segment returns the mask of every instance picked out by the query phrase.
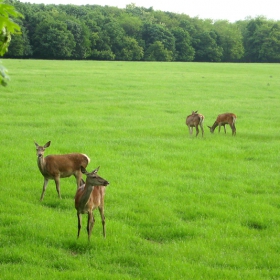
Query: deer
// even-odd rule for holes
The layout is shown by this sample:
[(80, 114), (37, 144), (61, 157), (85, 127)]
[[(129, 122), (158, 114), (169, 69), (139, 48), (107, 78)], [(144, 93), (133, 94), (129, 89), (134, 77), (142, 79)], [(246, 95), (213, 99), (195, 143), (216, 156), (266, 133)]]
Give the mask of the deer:
[(38, 167), (40, 171), (44, 178), (43, 188), (40, 200), (43, 200), (48, 183), (49, 179), (51, 179), (55, 181), (57, 193), (59, 198), (61, 199), (60, 186), (60, 178), (65, 178), (74, 175), (76, 179), (77, 189), (79, 188), (82, 177), (81, 167), (82, 165), (85, 169), (90, 161), (90, 158), (86, 154), (74, 153), (58, 155), (49, 155), (45, 157), (44, 156), (45, 149), (49, 147), (52, 141), (48, 141), (44, 146), (41, 146), (34, 141), (36, 148), (37, 157), (37, 161)]
[(82, 218), (82, 214), (87, 214), (88, 216), (87, 226), (88, 240), (89, 242), (91, 235), (92, 231), (95, 221), (94, 217), (93, 212), (98, 207), (101, 218), (103, 229), (103, 236), (105, 239), (106, 235), (105, 218), (104, 211), (104, 207), (105, 187), (110, 183), (108, 181), (100, 177), (97, 173), (100, 167), (95, 169), (90, 173), (81, 165), (81, 172), (87, 176), (85, 184), (81, 185), (78, 189), (75, 196), (75, 207), (77, 211), (78, 225), (78, 231), (77, 238), (79, 238), (80, 234)]
[(199, 112), (197, 111), (192, 111), (192, 114), (188, 116), (187, 115), (186, 122), (187, 127), (188, 125), (190, 135), (192, 135), (193, 131), (193, 127), (197, 128), (196, 129), (196, 138), (199, 133), (198, 125), (199, 126), (201, 127), (202, 134), (202, 138), (204, 133), (203, 125), (204, 119), (205, 119), (203, 115), (196, 112)]
[(212, 127), (208, 126), (209, 129), (210, 127), (210, 132), (213, 133), (216, 127), (219, 126), (219, 133), (222, 125), (224, 127), (224, 131), (226, 134), (226, 129), (225, 125), (228, 124), (229, 124), (232, 130), (232, 136), (235, 135), (236, 135), (236, 129), (235, 124), (237, 117), (234, 113), (225, 113), (218, 115)]

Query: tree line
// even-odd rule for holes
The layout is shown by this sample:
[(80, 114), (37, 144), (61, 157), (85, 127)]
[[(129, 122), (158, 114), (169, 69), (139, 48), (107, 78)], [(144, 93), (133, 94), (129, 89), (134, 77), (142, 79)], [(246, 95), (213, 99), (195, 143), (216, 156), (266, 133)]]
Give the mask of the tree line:
[(134, 4), (129, 4), (123, 9), (115, 7), (95, 5), (85, 5), (81, 6), (73, 5), (38, 4), (24, 3), (17, 0), (7, 0), (6, 2), (12, 6), (25, 17), (13, 19), (21, 28), (21, 34), (13, 34), (6, 57), (13, 58), (99, 60), (146, 61), (169, 61), (222, 62), (280, 62), (280, 21), (270, 20), (264, 17), (249, 18), (232, 23), (225, 20), (214, 21), (209, 19), (192, 18), (188, 15), (161, 11), (150, 8), (139, 7)]

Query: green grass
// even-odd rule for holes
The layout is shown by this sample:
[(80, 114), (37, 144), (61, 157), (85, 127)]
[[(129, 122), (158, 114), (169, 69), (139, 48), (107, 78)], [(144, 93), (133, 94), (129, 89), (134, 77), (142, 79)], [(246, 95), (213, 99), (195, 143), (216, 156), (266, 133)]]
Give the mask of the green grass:
[[(154, 63), (74, 61), (2, 60), (12, 79), (7, 88), (1, 88), (0, 100), (1, 182), (0, 195), (0, 247), (1, 279), (164, 279), (280, 279), (280, 247), (279, 243), (280, 217), (279, 159), (280, 87), (279, 64), (219, 64), (197, 63)], [(103, 239), (100, 213), (95, 212), (96, 222), (89, 245), (87, 239), (85, 214), (80, 237), (77, 241), (77, 218), (74, 206), (75, 184), (74, 177), (61, 180), (62, 201), (58, 199), (54, 182), (50, 180), (44, 200), (40, 202), (43, 180), (37, 166), (34, 140), (42, 145), (51, 140), (53, 144), (46, 150), (45, 155), (74, 152), (86, 153), (91, 159), (88, 170), (101, 166), (99, 174), (111, 183), (106, 190), (105, 207), (107, 238)], [(217, 115), (224, 112), (234, 112), (237, 116), (237, 136), (232, 138), (229, 126), (226, 135), (222, 132), (211, 134), (206, 125), (212, 125)], [(189, 135), (184, 119), (194, 109), (205, 115), (204, 138)]]

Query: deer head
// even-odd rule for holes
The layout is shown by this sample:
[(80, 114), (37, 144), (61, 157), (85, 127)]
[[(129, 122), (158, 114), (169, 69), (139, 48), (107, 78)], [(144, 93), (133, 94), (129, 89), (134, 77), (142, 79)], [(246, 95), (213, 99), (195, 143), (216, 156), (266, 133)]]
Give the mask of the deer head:
[(38, 158), (42, 157), (44, 154), (45, 149), (50, 146), (51, 142), (52, 141), (48, 141), (44, 146), (41, 146), (35, 142), (34, 141), (36, 148), (36, 150)]
[(89, 173), (85, 168), (81, 166), (81, 172), (87, 176), (86, 183), (87, 184), (93, 186), (105, 186), (109, 185), (109, 182), (98, 175), (97, 173), (100, 167), (100, 166)]

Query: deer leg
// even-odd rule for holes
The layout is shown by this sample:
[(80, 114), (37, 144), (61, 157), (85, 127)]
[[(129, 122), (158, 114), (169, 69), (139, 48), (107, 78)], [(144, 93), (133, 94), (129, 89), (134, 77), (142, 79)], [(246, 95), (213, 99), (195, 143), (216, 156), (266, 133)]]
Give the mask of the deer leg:
[(79, 238), (81, 227), (81, 214), (77, 212), (78, 224), (78, 231), (77, 238)]
[(199, 133), (198, 124), (196, 127), (195, 125), (196, 131), (196, 138)]
[(53, 180), (55, 180), (56, 188), (58, 195), (58, 196), (61, 200), (60, 187), (60, 179), (61, 178), (57, 177)]
[(103, 231), (103, 235), (105, 239), (106, 236), (106, 226), (105, 221), (104, 208), (105, 207), (101, 206), (99, 207), (98, 207), (102, 221)]
[(43, 200), (46, 188), (47, 188), (48, 180), (47, 178), (44, 178), (44, 181), (43, 188), (40, 200), (42, 201)]
[(232, 135), (235, 135), (236, 133), (236, 129), (234, 124), (232, 124), (231, 126), (230, 124), (232, 131)]
[(190, 135), (192, 135), (193, 129), (192, 127), (188, 126)]
[(74, 175), (76, 179), (77, 189), (81, 186), (82, 173), (80, 172), (76, 175), (75, 173)]
[(204, 134), (204, 132), (203, 125), (201, 123), (200, 125), (202, 133), (202, 138)]
[(226, 135), (226, 125), (224, 125), (224, 131)]
[(88, 241), (90, 241), (90, 239), (91, 235), (95, 220), (94, 219), (93, 213), (91, 212), (89, 212), (88, 215), (87, 231), (88, 233)]

